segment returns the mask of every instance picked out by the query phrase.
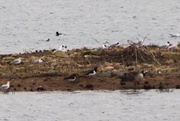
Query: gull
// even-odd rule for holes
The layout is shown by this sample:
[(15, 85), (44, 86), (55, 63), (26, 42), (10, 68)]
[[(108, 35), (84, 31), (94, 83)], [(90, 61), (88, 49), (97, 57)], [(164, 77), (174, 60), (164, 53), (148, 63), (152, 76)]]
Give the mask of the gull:
[(167, 43), (168, 45), (168, 49), (171, 50), (177, 50), (179, 48), (168, 41)]
[(167, 43), (169, 47), (173, 45), (173, 44), (168, 41), (167, 42)]
[(103, 44), (102, 47), (97, 48), (97, 50), (102, 50), (107, 48), (109, 47), (105, 44)]
[(171, 37), (180, 37), (180, 33), (175, 33), (177, 34), (170, 34)]
[(14, 60), (9, 63), (11, 64), (15, 64), (16, 65), (21, 63), (22, 61), (21, 57), (19, 58)]
[(57, 52), (57, 51), (61, 51), (65, 52), (67, 48), (67, 46), (61, 45), (60, 46), (60, 47), (53, 52), (53, 54)]
[(10, 81), (6, 82), (8, 83), (2, 85), (0, 89), (3, 91), (5, 91), (9, 89), (10, 87)]
[(89, 71), (84, 75), (88, 76), (92, 76), (96, 74), (97, 72), (97, 68), (99, 67), (96, 67), (92, 70)]
[(168, 40), (165, 45), (160, 46), (161, 48), (165, 48), (166, 49), (170, 47), (171, 45), (172, 47), (172, 42), (171, 44)]
[(118, 43), (120, 42), (117, 42), (115, 43), (110, 45), (110, 47), (115, 47), (120, 44)]
[(38, 59), (33, 62), (35, 63), (42, 63), (44, 61), (42, 59)]
[(73, 82), (77, 79), (77, 74), (73, 74), (69, 76), (64, 78), (66, 80)]

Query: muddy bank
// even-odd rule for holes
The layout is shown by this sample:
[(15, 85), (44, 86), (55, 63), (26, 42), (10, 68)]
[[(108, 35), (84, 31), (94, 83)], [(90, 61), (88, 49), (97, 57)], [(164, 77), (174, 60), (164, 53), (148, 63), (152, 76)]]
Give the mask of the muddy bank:
[[(143, 81), (140, 82), (137, 86), (137, 88), (142, 89), (157, 89), (161, 87), (164, 88), (179, 88), (178, 85), (180, 85), (180, 50), (170, 50), (166, 48), (162, 48), (158, 46), (153, 45), (143, 46), (136, 46), (132, 45), (126, 48), (118, 46), (112, 48), (100, 49), (89, 49), (85, 48), (81, 49), (76, 49), (64, 52), (58, 51), (53, 54), (54, 50), (35, 51), (35, 52), (19, 54), (9, 55), (0, 55), (1, 59), (0, 66), (0, 78), (1, 76), (0, 83), (1, 85), (6, 83), (8, 81), (12, 82), (9, 91), (55, 91), (60, 90), (64, 91), (85, 90), (108, 90), (129, 89), (133, 89), (133, 83), (127, 82), (121, 86), (121, 81), (120, 76), (122, 76), (124, 72), (132, 71), (136, 71), (147, 70), (148, 72)], [(86, 72), (94, 68), (94, 67), (98, 67), (98, 71), (96, 75), (92, 76), (83, 76)], [(77, 80), (73, 82), (70, 82), (63, 79), (66, 77), (74, 73), (78, 75)], [(11, 61), (20, 57), (22, 58), (22, 62), (19, 64), (12, 64)], [(43, 59), (41, 63), (36, 62), (34, 61), (38, 59)], [(125, 65), (130, 64), (130, 68), (125, 68)]]

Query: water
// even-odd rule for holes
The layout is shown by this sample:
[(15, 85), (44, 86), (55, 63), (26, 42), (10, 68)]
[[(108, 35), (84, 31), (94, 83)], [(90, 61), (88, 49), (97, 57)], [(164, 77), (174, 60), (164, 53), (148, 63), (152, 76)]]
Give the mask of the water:
[[(1, 0), (0, 3), (0, 54), (10, 53), (14, 53), (39, 50), (46, 49), (58, 48), (62, 44), (67, 45), (69, 49), (75, 48), (90, 47), (88, 48), (102, 46), (94, 40), (97, 39), (101, 44), (106, 41), (113, 43), (118, 41), (122, 44), (127, 44), (127, 40), (139, 41), (137, 39), (142, 39), (148, 34), (149, 34), (144, 44), (157, 44), (162, 45), (168, 41), (170, 41), (175, 45), (179, 40), (179, 38), (171, 38), (169, 34), (172, 33), (176, 33), (180, 32), (180, 13), (180, 0), (150, 0), (134, 0), (136, 1), (128, 0), (97, 0), (92, 2), (91, 0), (22, 0), (17, 0), (11, 1)], [(56, 30), (65, 34), (65, 35), (56, 37), (55, 35)], [(49, 37), (50, 41), (46, 42)]]
[(180, 90), (175, 90), (169, 93), (165, 92), (161, 93), (154, 90), (146, 91), (140, 89), (138, 93), (134, 93), (130, 90), (125, 91), (87, 91), (65, 92), (46, 92), (42, 93), (36, 92), (19, 92), (14, 94), (10, 93), (8, 94), (4, 94), (0, 93), (0, 121), (12, 121), (16, 120), (21, 121), (67, 121), (113, 121), (130, 121), (134, 120), (141, 121), (180, 121), (180, 106), (179, 102), (180, 98)]

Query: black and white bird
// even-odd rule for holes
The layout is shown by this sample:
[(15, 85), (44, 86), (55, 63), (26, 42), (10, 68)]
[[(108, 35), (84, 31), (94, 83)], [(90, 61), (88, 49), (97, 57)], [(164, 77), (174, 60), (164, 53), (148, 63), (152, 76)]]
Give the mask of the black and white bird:
[(89, 71), (86, 73), (84, 74), (87, 76), (92, 76), (96, 74), (97, 72), (98, 67), (93, 68), (95, 69)]
[(124, 73), (124, 75), (120, 77), (121, 79), (121, 84), (124, 84), (124, 82), (133, 82), (134, 84), (134, 91), (136, 88), (137, 83), (138, 83), (143, 80), (145, 75), (147, 72), (148, 71), (142, 70), (140, 73), (135, 71), (130, 72), (126, 73)]
[(10, 81), (6, 82), (8, 83), (2, 85), (0, 89), (3, 91), (5, 91), (9, 89), (10, 87)]
[(65, 80), (73, 82), (76, 81), (77, 77), (77, 74), (73, 74), (69, 76), (64, 78)]
[(14, 60), (10, 62), (10, 64), (14, 64), (17, 65), (21, 63), (22, 62), (22, 58), (20, 56), (19, 58)]

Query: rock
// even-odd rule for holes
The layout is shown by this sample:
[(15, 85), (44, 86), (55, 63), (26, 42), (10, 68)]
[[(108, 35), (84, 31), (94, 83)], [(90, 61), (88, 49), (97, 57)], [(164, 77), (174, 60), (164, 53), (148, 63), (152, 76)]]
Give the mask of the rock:
[(151, 89), (152, 89), (152, 86), (148, 83), (150, 82), (145, 81), (144, 84), (144, 89), (148, 89), (146, 90)]
[(176, 89), (180, 89), (180, 85), (176, 85)]
[(38, 86), (36, 90), (39, 91), (46, 91), (46, 89), (41, 86), (39, 86), (39, 88)]
[(87, 89), (93, 90), (93, 86), (94, 87), (92, 84), (88, 84), (84, 87)]

